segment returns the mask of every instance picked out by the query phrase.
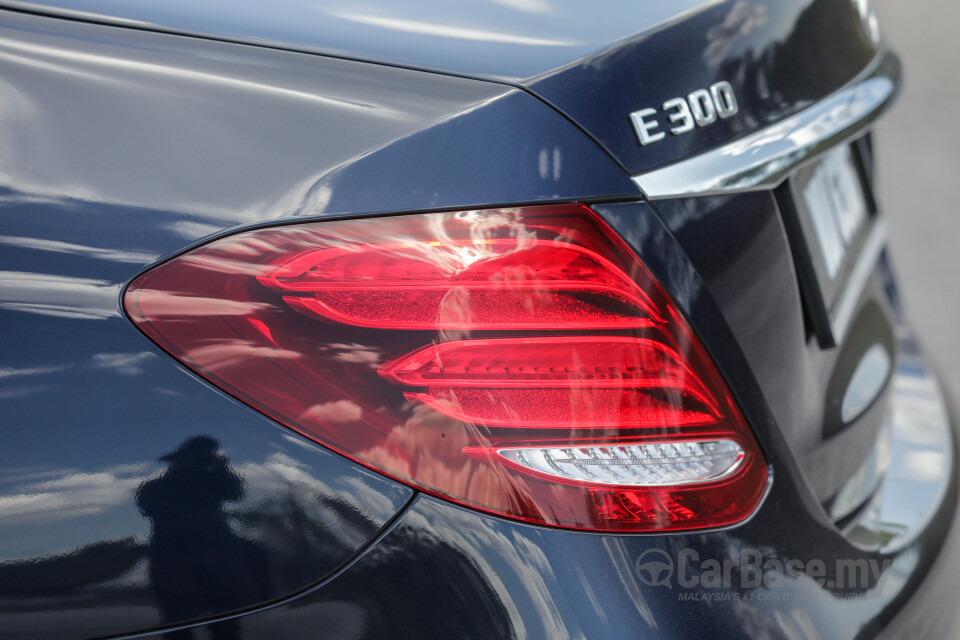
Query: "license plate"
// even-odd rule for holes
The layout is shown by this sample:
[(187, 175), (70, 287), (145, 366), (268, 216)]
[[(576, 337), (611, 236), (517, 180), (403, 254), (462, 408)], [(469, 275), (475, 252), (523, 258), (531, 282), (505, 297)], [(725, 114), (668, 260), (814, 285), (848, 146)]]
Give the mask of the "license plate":
[(791, 203), (795, 223), (791, 240), (797, 255), (798, 273), (817, 336), (823, 346), (832, 346), (840, 342), (850, 319), (851, 307), (864, 285), (865, 276), (869, 275), (868, 254), (882, 245), (875, 241), (880, 231), (861, 170), (856, 146), (842, 145), (822, 155), (817, 162), (800, 170), (790, 181)]
[(867, 221), (868, 209), (859, 175), (854, 165), (850, 147), (844, 146), (829, 152), (814, 166), (801, 190), (803, 204), (809, 216), (809, 221), (821, 260), (825, 277), (830, 281), (835, 281), (858, 234)]

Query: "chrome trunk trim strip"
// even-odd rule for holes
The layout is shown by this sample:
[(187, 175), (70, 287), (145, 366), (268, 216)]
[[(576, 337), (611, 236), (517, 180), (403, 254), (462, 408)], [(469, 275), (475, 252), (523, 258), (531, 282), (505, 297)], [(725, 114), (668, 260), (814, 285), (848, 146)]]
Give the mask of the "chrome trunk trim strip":
[(682, 197), (736, 193), (774, 188), (798, 167), (825, 150), (853, 137), (871, 125), (891, 103), (900, 86), (900, 63), (896, 53), (884, 49), (855, 80), (831, 96), (776, 124), (715, 149), (679, 162), (631, 177), (634, 182), (649, 200)]

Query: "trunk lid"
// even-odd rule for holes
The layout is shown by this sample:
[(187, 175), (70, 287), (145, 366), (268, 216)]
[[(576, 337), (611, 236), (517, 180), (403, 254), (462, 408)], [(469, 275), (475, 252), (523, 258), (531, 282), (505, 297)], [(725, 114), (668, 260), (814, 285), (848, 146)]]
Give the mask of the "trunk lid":
[(226, 3), (215, 1), (170, 0), (160, 3), (143, 0), (56, 0), (38, 1), (4, 0), (0, 6), (28, 11), (135, 27), (253, 43), (324, 54), (514, 82), (551, 71), (604, 50), (614, 43), (677, 21), (690, 13), (718, 3), (699, 0), (608, 0), (598, 12), (579, 2), (540, 0), (499, 0), (481, 3), (450, 3), (439, 0), (374, 0), (362, 5), (346, 0), (333, 0), (317, 3), (286, 0), (267, 2)]

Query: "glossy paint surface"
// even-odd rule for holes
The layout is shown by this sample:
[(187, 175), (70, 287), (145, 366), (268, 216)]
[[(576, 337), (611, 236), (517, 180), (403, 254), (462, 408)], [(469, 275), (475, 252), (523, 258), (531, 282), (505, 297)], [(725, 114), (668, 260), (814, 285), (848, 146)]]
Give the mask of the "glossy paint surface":
[(466, 74), (517, 80), (543, 73), (574, 61), (636, 33), (664, 23), (675, 21), (718, 1), (686, 0), (665, 3), (654, 0), (611, 0), (598, 11), (584, 11), (583, 4), (569, 0), (506, 0), (452, 5), (441, 0), (407, 0), (358, 4), (347, 0), (305, 3), (294, 0), (267, 2), (248, 0), (227, 5), (213, 1), (174, 0), (160, 4), (143, 0), (55, 0), (44, 2), (3, 1), (2, 6), (134, 26), (225, 38), (341, 56)]
[(194, 240), (231, 227), (294, 217), (376, 212), (635, 194), (636, 188), (597, 147), (546, 106), (527, 95), (498, 85), (338, 60), (7, 13), (0, 24), (0, 62), (2, 66), (3, 138), (8, 151), (0, 160), (4, 187), (36, 196), (146, 209), (141, 218), (158, 228), (151, 258), (182, 249)]
[[(0, 637), (81, 638), (136, 631), (206, 617), (276, 599), (310, 586), (348, 560), (399, 510), (412, 492), (283, 430), (188, 375), (144, 339), (119, 312), (111, 294), (118, 286), (49, 272), (42, 277), (4, 274), (5, 307), (0, 312), (3, 377), (0, 381), (0, 409), (4, 417), (0, 448)], [(90, 264), (115, 273), (129, 267), (122, 262), (62, 252), (54, 262), (77, 273)], [(11, 279), (38, 295), (60, 298), (60, 305), (11, 309)], [(43, 250), (4, 248), (5, 260), (16, 261)]]
[[(850, 0), (814, 0), (810, 2), (773, 2), (730, 2), (706, 4), (680, 21), (668, 22), (575, 63), (528, 81), (531, 90), (574, 120), (599, 141), (632, 174), (640, 173), (734, 140), (783, 119), (836, 91), (868, 65), (875, 50), (864, 34)], [(677, 124), (669, 119), (677, 112), (663, 105), (673, 98), (681, 98), (719, 82), (730, 82), (739, 106), (739, 113), (683, 135), (669, 133)], [(657, 114), (648, 117), (666, 137), (652, 145), (641, 146), (628, 114), (644, 108), (657, 109)]]
[[(643, 537), (556, 533), (481, 517), (422, 497), (389, 533), (345, 572), (299, 600), (231, 621), (240, 638), (267, 637), (281, 626), (292, 638), (309, 632), (316, 619), (323, 619), (339, 637), (372, 638), (388, 636), (404, 638), (441, 637), (488, 638), (550, 637), (650, 638), (877, 637), (917, 583), (933, 567), (936, 589), (954, 590), (957, 578), (933, 563), (945, 532), (938, 531), (891, 559), (853, 549), (845, 539), (796, 516), (791, 532), (750, 527), (700, 536)], [(884, 568), (878, 579), (865, 581), (863, 588), (845, 590), (839, 597), (819, 582), (839, 579), (831, 567), (821, 578), (769, 576), (770, 585), (740, 587), (743, 553), (758, 553), (763, 562), (792, 559), (802, 563), (833, 562), (836, 558)], [(934, 618), (950, 614), (951, 606), (938, 597), (911, 603), (903, 612), (917, 619), (912, 608)], [(672, 561), (674, 566), (652, 580), (646, 562), (650, 557)], [(711, 562), (735, 567), (727, 589)], [(785, 503), (781, 510), (772, 506), (763, 516), (788, 517)], [(953, 537), (945, 550), (954, 555), (959, 541)], [(410, 587), (399, 592), (394, 586), (401, 580)], [(217, 630), (217, 622), (205, 628)]]

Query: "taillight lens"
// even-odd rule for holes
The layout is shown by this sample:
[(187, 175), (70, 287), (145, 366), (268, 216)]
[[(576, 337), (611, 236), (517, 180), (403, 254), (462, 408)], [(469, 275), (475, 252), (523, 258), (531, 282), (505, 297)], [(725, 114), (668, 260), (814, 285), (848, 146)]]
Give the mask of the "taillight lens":
[(180, 361), (222, 389), (288, 427), (352, 459), (417, 488), (473, 508), (535, 523), (591, 530), (640, 531), (689, 529), (727, 525), (749, 516), (761, 498), (768, 477), (762, 455), (720, 375), (672, 301), (635, 256), (591, 210), (579, 204), (318, 222), (255, 230), (220, 239), (171, 260), (135, 279), (125, 295), (125, 309), (139, 328)]

